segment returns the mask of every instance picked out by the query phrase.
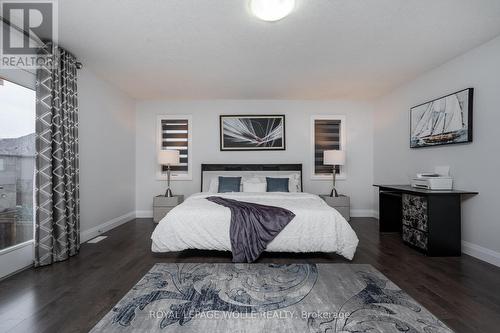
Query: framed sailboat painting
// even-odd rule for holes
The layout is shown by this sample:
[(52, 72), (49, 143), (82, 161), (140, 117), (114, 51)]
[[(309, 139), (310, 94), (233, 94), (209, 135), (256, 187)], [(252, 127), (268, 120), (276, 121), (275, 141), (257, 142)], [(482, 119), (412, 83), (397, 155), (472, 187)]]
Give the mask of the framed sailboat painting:
[(410, 115), (410, 128), (411, 132), (410, 147), (415, 148), (425, 147), (449, 144), (472, 142), (473, 98), (473, 88), (468, 88), (420, 105), (411, 108)]

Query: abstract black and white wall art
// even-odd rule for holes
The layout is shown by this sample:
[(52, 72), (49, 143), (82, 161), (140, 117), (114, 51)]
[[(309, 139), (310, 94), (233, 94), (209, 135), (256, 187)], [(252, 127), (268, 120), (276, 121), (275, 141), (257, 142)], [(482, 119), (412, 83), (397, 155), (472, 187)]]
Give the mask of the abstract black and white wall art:
[(220, 151), (257, 150), (285, 150), (285, 115), (220, 115)]
[(410, 147), (415, 148), (458, 143), (472, 142), (472, 122), (473, 100), (473, 88), (469, 88), (411, 108), (410, 117), (410, 124), (411, 132)]

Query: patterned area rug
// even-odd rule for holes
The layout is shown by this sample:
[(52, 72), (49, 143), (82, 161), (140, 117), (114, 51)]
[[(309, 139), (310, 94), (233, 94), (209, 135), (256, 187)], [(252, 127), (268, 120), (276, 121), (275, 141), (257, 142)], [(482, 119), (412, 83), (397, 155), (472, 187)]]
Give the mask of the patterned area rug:
[(268, 264), (156, 264), (110, 312), (90, 332), (302, 332), (384, 332), (431, 333), (453, 332), (429, 312), (370, 265), (340, 264), (292, 264), (288, 265)]

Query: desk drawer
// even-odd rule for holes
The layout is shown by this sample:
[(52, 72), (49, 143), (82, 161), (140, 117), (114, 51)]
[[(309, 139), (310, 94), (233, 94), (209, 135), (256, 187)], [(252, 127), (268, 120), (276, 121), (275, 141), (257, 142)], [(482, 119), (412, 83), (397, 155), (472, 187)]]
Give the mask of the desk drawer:
[(405, 226), (417, 229), (424, 232), (428, 232), (428, 202), (426, 197), (414, 195), (407, 194), (403, 194), (402, 199), (402, 222)]
[(428, 234), (419, 230), (403, 225), (402, 230), (402, 235), (403, 241), (409, 244), (418, 248), (426, 251), (428, 248)]

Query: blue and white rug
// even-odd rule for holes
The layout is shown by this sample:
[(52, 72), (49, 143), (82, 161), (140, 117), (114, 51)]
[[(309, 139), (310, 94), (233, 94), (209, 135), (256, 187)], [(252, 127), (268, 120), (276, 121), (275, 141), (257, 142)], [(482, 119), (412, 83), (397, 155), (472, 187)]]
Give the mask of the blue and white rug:
[(370, 265), (340, 264), (292, 264), (288, 265), (272, 264), (156, 264), (110, 312), (90, 332), (292, 332), (405, 332), (409, 333), (422, 332), (428, 333), (451, 332), (444, 324)]

